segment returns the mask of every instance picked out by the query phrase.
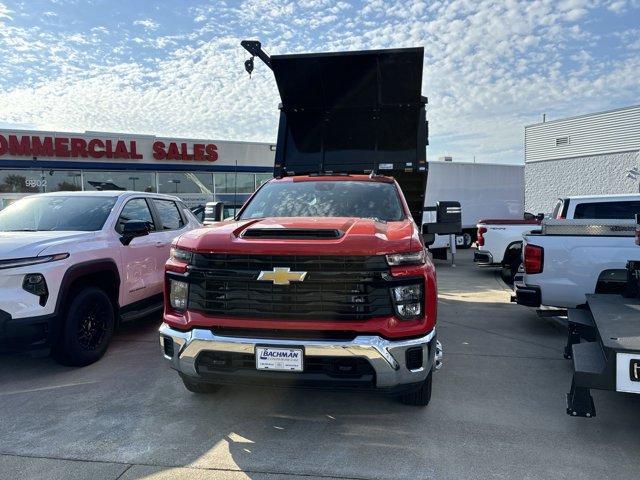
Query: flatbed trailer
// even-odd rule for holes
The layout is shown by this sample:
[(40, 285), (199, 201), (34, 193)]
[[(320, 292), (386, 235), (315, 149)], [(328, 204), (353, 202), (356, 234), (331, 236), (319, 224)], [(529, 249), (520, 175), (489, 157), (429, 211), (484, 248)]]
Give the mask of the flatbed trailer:
[(595, 406), (589, 390), (594, 389), (640, 394), (640, 298), (626, 298), (621, 295), (605, 294), (587, 294), (587, 309), (568, 309), (568, 339), (564, 357), (572, 358), (574, 373), (570, 391), (567, 395), (567, 413), (573, 416), (592, 417), (596, 415)]

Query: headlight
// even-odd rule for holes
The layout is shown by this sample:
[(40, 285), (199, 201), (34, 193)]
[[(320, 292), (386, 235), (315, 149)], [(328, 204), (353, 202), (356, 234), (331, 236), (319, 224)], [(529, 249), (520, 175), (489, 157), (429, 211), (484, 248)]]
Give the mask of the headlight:
[(390, 266), (411, 265), (420, 265), (426, 263), (426, 254), (424, 249), (417, 252), (404, 253), (398, 254), (390, 254), (386, 255), (387, 262)]
[(24, 290), (36, 296), (40, 297), (40, 305), (43, 306), (46, 304), (48, 297), (48, 290), (46, 281), (43, 275), (39, 273), (32, 273), (25, 275), (22, 286)]
[(181, 281), (170, 279), (170, 292), (169, 296), (170, 302), (171, 307), (177, 310), (182, 311), (186, 310), (187, 305), (188, 293), (188, 283)]
[(192, 258), (192, 252), (175, 247), (170, 248), (170, 258), (177, 261), (181, 262), (190, 263)]
[(45, 263), (58, 260), (61, 260), (69, 257), (69, 253), (62, 253), (60, 254), (48, 255), (24, 258), (4, 260), (0, 260), (0, 269), (14, 268), (33, 265)]
[(421, 316), (422, 312), (423, 286), (420, 284), (416, 284), (412, 285), (408, 285), (393, 287), (390, 289), (396, 312), (399, 317), (406, 320), (414, 319)]

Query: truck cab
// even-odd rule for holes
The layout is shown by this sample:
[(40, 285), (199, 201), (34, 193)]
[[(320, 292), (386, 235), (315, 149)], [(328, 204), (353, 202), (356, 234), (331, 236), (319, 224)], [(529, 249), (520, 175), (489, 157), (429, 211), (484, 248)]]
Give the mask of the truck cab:
[(410, 49), (276, 56), (268, 57), (252, 42), (250, 51), (264, 59), (274, 73), (282, 100), (273, 179), (261, 186), (234, 218), (183, 235), (174, 242), (171, 257), (166, 265), (164, 322), (159, 331), (163, 357), (178, 371), (187, 389), (200, 393), (211, 391), (221, 384), (235, 383), (374, 389), (400, 394), (404, 403), (427, 406), (431, 397), (432, 373), (440, 363), (441, 351), (436, 338), (437, 292), (435, 271), (421, 232), (426, 156), (425, 98), (421, 94), (423, 49)]

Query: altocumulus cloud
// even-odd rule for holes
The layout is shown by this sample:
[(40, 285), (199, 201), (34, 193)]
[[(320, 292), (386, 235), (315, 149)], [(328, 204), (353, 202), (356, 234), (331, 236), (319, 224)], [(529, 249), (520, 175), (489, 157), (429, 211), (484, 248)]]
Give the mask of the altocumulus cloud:
[(269, 54), (418, 46), (425, 46), (424, 94), (428, 96), (431, 133), (430, 158), (449, 153), (462, 160), (522, 162), (523, 125), (537, 121), (544, 111), (551, 118), (640, 103), (640, 2), (636, 0), (447, 0), (437, 1), (403, 0), (353, 2), (329, 0), (248, 0), (240, 2), (131, 2), (114, 0), (99, 11), (61, 0), (54, 3), (38, 0), (27, 4), (0, 3), (0, 49), (5, 53), (0, 68), (0, 124), (59, 130), (102, 130), (209, 138), (273, 141), (276, 135), (278, 92), (269, 70), (259, 63), (251, 80), (241, 66), (247, 55), (238, 45), (242, 38), (260, 38)]

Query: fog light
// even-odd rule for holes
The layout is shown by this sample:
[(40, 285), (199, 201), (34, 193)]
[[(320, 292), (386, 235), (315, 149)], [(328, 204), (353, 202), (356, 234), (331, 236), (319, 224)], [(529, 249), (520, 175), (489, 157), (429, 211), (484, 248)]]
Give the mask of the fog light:
[(24, 275), (23, 284), (23, 289), (28, 292), (40, 297), (41, 299), (41, 304), (46, 303), (46, 299), (48, 295), (48, 291), (47, 286), (45, 279), (43, 275), (38, 273)]
[(188, 283), (184, 282), (185, 281), (170, 280), (170, 306), (176, 310), (183, 311), (187, 308), (188, 288)]
[(404, 318), (413, 318), (419, 316), (421, 313), (421, 307), (420, 303), (410, 303), (408, 304), (403, 304), (397, 305), (397, 311), (400, 316)]
[(413, 319), (422, 315), (422, 308), (423, 288), (421, 284), (415, 284), (413, 285), (405, 285), (391, 288), (391, 292), (397, 315), (402, 319)]

